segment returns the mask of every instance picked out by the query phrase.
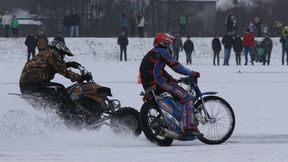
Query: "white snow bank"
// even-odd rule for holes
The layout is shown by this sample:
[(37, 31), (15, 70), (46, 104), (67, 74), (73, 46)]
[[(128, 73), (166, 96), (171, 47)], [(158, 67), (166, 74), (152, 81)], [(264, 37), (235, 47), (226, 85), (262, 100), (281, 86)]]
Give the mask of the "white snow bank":
[[(66, 38), (65, 40), (67, 45), (70, 49), (75, 55), (74, 59), (85, 61), (97, 61), (95, 62), (104, 61), (118, 61), (119, 57), (120, 49), (117, 43), (117, 38)], [(21, 61), (26, 59), (26, 47), (24, 44), (25, 38), (0, 38), (0, 61)], [(152, 47), (153, 38), (129, 38), (129, 43), (127, 51), (128, 59), (130, 61), (139, 61)], [(192, 57), (196, 59), (207, 58), (212, 58), (213, 54), (211, 47), (211, 42), (213, 38), (192, 38), (195, 48), (195, 55)], [(280, 59), (282, 52), (281, 45), (278, 38), (272, 38), (273, 44), (272, 59)], [(185, 59), (183, 51), (180, 55), (180, 59)], [(223, 58), (223, 49), (220, 54)], [(183, 43), (187, 38), (182, 38)], [(230, 55), (234, 58), (234, 52)], [(49, 38), (49, 41), (53, 40), (53, 38)], [(258, 38), (258, 40), (262, 40), (262, 38)]]

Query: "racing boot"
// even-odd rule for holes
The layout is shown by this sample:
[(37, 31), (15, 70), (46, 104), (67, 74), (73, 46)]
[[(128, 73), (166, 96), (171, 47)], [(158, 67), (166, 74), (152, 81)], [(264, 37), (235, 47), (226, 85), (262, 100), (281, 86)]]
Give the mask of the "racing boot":
[(202, 137), (203, 135), (199, 130), (197, 127), (198, 127), (199, 123), (196, 118), (194, 112), (191, 112), (190, 115), (190, 120), (191, 118), (189, 125), (185, 128), (184, 129), (184, 133), (188, 135), (194, 135), (192, 136)]

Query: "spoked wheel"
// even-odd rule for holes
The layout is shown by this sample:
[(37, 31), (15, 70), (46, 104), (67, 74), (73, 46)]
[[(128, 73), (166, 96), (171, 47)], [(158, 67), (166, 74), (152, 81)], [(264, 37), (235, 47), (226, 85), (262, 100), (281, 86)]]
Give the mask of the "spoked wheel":
[(115, 133), (134, 134), (132, 135), (138, 136), (141, 134), (142, 130), (141, 125), (139, 112), (135, 109), (128, 107), (124, 107), (116, 111), (115, 115), (111, 120), (111, 127)]
[(150, 101), (148, 101), (143, 104), (143, 105), (140, 112), (142, 125), (143, 131), (147, 139), (148, 139), (152, 142), (155, 143), (160, 146), (169, 146), (172, 144), (173, 140), (173, 139), (165, 137), (162, 135), (161, 134), (161, 127), (166, 127), (164, 121), (163, 117), (157, 109), (154, 103)]
[(199, 127), (198, 125), (199, 130), (204, 136), (198, 139), (202, 142), (208, 144), (220, 144), (224, 142), (232, 135), (235, 125), (235, 116), (231, 106), (223, 99), (217, 96), (207, 96), (203, 98), (205, 107), (205, 109), (207, 113), (204, 112), (202, 103), (198, 102), (195, 106), (196, 111), (200, 111), (199, 112), (196, 116), (199, 121)]

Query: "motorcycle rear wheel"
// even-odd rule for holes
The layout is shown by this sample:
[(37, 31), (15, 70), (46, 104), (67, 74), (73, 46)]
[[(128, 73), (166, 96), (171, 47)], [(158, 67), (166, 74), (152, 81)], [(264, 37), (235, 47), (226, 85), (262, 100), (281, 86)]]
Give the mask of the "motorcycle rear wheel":
[[(220, 144), (224, 142), (228, 139), (229, 139), (233, 132), (235, 127), (235, 116), (232, 108), (227, 101), (217, 96), (205, 96), (203, 99), (205, 107), (205, 108), (211, 119), (212, 120), (202, 124), (200, 119), (198, 129), (204, 136), (198, 139), (205, 144), (212, 144), (210, 145)], [(195, 106), (196, 111), (200, 111), (203, 115), (203, 106), (201, 102), (197, 102)]]
[(158, 131), (157, 129), (153, 128), (152, 127), (153, 122), (161, 127), (161, 125), (162, 124), (158, 123), (159, 116), (161, 118), (162, 115), (160, 113), (157, 109), (155, 103), (151, 101), (148, 101), (143, 104), (140, 112), (143, 131), (147, 139), (151, 141), (153, 143), (155, 143), (160, 146), (169, 146), (172, 144), (173, 140), (173, 139), (166, 137), (161, 136)]

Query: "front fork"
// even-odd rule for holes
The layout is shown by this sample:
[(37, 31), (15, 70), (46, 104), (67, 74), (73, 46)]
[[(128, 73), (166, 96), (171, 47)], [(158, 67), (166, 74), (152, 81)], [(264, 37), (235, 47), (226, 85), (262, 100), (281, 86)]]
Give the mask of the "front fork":
[[(200, 104), (198, 108), (199, 109), (195, 109), (195, 115), (199, 122), (204, 125), (205, 124), (208, 122), (214, 122), (214, 119), (212, 118), (211, 117), (207, 111), (205, 105), (204, 98), (203, 100), (203, 95), (198, 86), (198, 85), (195, 84), (194, 87), (195, 94), (194, 96), (199, 103), (200, 101)], [(210, 93), (208, 92), (207, 94), (216, 94), (216, 92), (210, 92)], [(207, 93), (203, 93), (205, 94)]]

